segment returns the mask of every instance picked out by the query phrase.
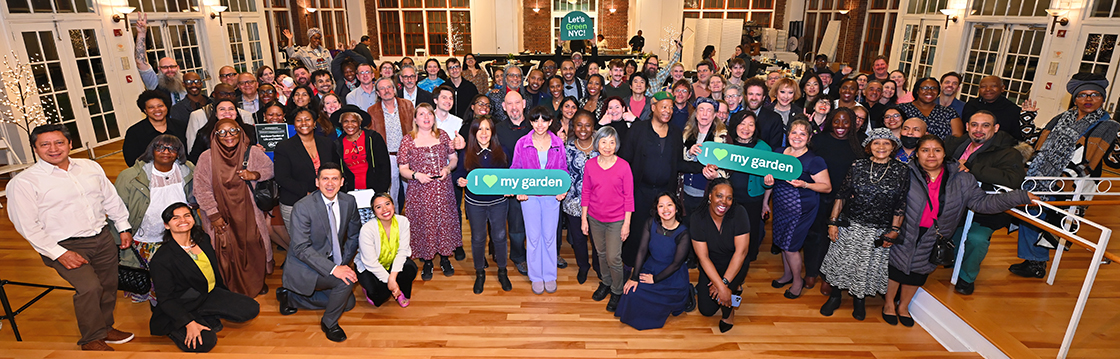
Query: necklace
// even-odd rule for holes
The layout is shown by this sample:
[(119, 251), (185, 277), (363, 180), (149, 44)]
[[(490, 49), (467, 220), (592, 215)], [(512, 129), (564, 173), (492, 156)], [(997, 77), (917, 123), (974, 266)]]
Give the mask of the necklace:
[(590, 151), (593, 147), (593, 143), (586, 146), (586, 148), (580, 145), (579, 142), (581, 142), (577, 139), (574, 143), (579, 150), (586, 153)]
[(180, 245), (181, 248), (189, 255), (192, 260), (197, 260), (199, 255), (194, 253), (190, 250), (196, 246), (196, 244), (192, 241), (190, 245), (186, 246)]
[(876, 184), (880, 182), (888, 171), (892, 163), (889, 161), (883, 171), (877, 179), (875, 179), (873, 174), (874, 172), (875, 162), (871, 161), (871, 167), (869, 171), (869, 179), (871, 183)]

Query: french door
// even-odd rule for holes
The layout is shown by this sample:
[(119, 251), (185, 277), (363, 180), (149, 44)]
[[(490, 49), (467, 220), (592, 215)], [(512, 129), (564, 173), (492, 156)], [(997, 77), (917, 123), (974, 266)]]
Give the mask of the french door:
[(1115, 92), (1120, 89), (1116, 84), (1120, 71), (1120, 51), (1114, 51), (1120, 36), (1120, 27), (1112, 26), (1085, 26), (1081, 28), (1081, 33), (1078, 43), (1084, 48), (1079, 57), (1075, 56), (1079, 63), (1077, 72), (1089, 72), (1104, 75), (1109, 81), (1110, 88), (1106, 90), (1109, 97), (1105, 102), (1104, 107), (1110, 114), (1115, 112), (1120, 95)]
[(62, 124), (68, 128), (73, 137), (73, 147), (76, 149), (99, 145), (119, 138), (123, 136), (106, 69), (103, 27), (98, 21), (60, 21), (53, 22), (13, 24), (19, 56), (30, 65), (39, 93), (39, 99), (49, 122)]
[(936, 56), (941, 28), (940, 22), (923, 19), (904, 23), (899, 69), (908, 76), (906, 83), (912, 85), (916, 79), (931, 76), (932, 70)]
[(1005, 81), (1006, 97), (1019, 105), (1030, 96), (1036, 75), (1039, 70), (1041, 53), (1047, 35), (1045, 27), (1032, 24), (977, 24), (972, 27), (961, 87), (962, 100), (967, 100), (978, 96), (979, 84), (984, 77), (991, 75), (1000, 76)]

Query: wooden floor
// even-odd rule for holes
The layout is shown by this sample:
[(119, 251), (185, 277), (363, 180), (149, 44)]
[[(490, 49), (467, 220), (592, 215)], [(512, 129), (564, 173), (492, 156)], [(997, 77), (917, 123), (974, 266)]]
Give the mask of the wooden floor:
[[(783, 298), (781, 289), (770, 288), (769, 281), (781, 275), (781, 258), (766, 252), (750, 267), (742, 309), (738, 311), (734, 330), (720, 335), (715, 320), (693, 312), (669, 319), (664, 329), (639, 332), (621, 323), (590, 297), (597, 284), (593, 278), (583, 285), (578, 284), (571, 248), (565, 244), (561, 254), (573, 265), (559, 271), (559, 292), (538, 296), (531, 293), (527, 279), (511, 269), (514, 291), (502, 292), (491, 269), (483, 295), (472, 294), (473, 278), (468, 246), (468, 260), (454, 262), (457, 272), (452, 278), (437, 273), (431, 282), (416, 281), (411, 306), (403, 309), (392, 304), (377, 309), (362, 301), (339, 322), (350, 338), (342, 344), (327, 341), (317, 325), (321, 312), (302, 310), (293, 316), (280, 316), (274, 295), (260, 295), (261, 316), (243, 325), (227, 324), (215, 352), (228, 357), (274, 356), (287, 357), (361, 356), (371, 358), (457, 358), (461, 357), (548, 358), (610, 358), (621, 357), (678, 358), (744, 357), (761, 358), (906, 358), (979, 357), (973, 353), (948, 353), (924, 329), (886, 325), (877, 314), (883, 299), (874, 297), (867, 300), (868, 318), (861, 322), (850, 317), (850, 299), (830, 318), (817, 313), (825, 299), (815, 288), (796, 301)], [(1043, 281), (1012, 278), (1004, 268), (1014, 261), (1014, 242), (1006, 236), (995, 239), (974, 296), (961, 298), (952, 293), (948, 270), (939, 270), (926, 288), (959, 311), (986, 312), (971, 321), (985, 323), (984, 329), (1022, 343), (1023, 351), (1044, 357), (1054, 356), (1085, 270), (1086, 254), (1072, 250), (1055, 286), (1046, 286)], [(115, 355), (83, 355), (74, 343), (79, 339), (69, 292), (53, 292), (18, 317), (24, 342), (16, 342), (6, 322), (0, 332), (0, 358), (147, 357), (183, 356), (167, 338), (148, 336), (149, 306), (119, 299), (116, 313), (117, 327), (138, 334), (129, 344), (117, 345)], [(1116, 324), (1120, 278), (1113, 265), (1103, 267), (1071, 357), (1115, 357), (1120, 331)], [(5, 211), (0, 210), (0, 278), (47, 284), (66, 285), (13, 229)], [(16, 307), (38, 292), (10, 285), (5, 288)], [(116, 174), (125, 167), (119, 154), (100, 160), (107, 173)], [(266, 280), (271, 289), (281, 285), (279, 270)], [(278, 264), (286, 252), (277, 251)]]

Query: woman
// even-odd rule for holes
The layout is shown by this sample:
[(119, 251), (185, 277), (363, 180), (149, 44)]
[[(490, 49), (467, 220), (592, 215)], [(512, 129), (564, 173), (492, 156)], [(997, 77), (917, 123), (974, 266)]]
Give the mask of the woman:
[(561, 101), (560, 108), (557, 116), (558, 120), (553, 124), (553, 129), (566, 132), (569, 136), (561, 138), (565, 139), (571, 135), (572, 131), (571, 127), (577, 112), (581, 110), (578, 100), (573, 96), (567, 96)]
[[(536, 196), (518, 195), (517, 200), (522, 202), (521, 207), (525, 225), (528, 275), (531, 282), (533, 292), (539, 295), (546, 291), (552, 293), (556, 291), (557, 256), (554, 249), (557, 245), (557, 229), (560, 202), (566, 197), (566, 192), (555, 196)], [(552, 112), (546, 108), (538, 106), (529, 111), (528, 118), (532, 126), (532, 131), (518, 140), (514, 147), (514, 153), (510, 169), (555, 169), (567, 171), (567, 163), (563, 141), (557, 136), (549, 131), (553, 121)]]
[(592, 74), (587, 81), (586, 90), (586, 96), (579, 99), (580, 103), (580, 108), (587, 110), (593, 113), (596, 118), (602, 118), (606, 99), (601, 93), (604, 80), (602, 76), (598, 74)]
[[(853, 111), (847, 108), (838, 108), (831, 112), (821, 134), (814, 136), (811, 141), (811, 146), (813, 150), (825, 163), (830, 172), (839, 177), (841, 173), (846, 174), (854, 161), (863, 156), (864, 150), (854, 124), (857, 120)], [(816, 220), (812, 223), (804, 244), (805, 270), (805, 287), (810, 289), (815, 287), (820, 272), (821, 264), (828, 250), (829, 242), (826, 238), (828, 234), (826, 224), (834, 198), (833, 194), (825, 193), (820, 195)], [(827, 294), (830, 289), (826, 281), (821, 288), (822, 293)]]
[(605, 101), (605, 108), (596, 127), (610, 126), (615, 128), (618, 136), (624, 139), (630, 127), (636, 119), (629, 111), (626, 107), (626, 100), (616, 96), (612, 96)]
[(804, 109), (795, 103), (795, 102), (801, 98), (801, 92), (794, 80), (789, 78), (780, 78), (770, 90), (769, 96), (776, 99), (771, 109), (782, 117), (783, 125), (788, 125), (793, 115), (804, 113)]
[(907, 194), (909, 190), (908, 172), (907, 165), (894, 158), (894, 153), (901, 144), (887, 129), (881, 128), (875, 130), (863, 143), (864, 153), (871, 155), (869, 159), (858, 159), (853, 163), (835, 195), (832, 208), (822, 207), (830, 212), (826, 218), (828, 237), (832, 242), (824, 259), (821, 271), (832, 289), (829, 298), (820, 310), (822, 315), (829, 316), (841, 305), (841, 290), (847, 289), (853, 298), (853, 317), (862, 321), (866, 315), (864, 297), (886, 294), (887, 286), (887, 266), (890, 246), (899, 241), (899, 233), (905, 213)]
[(395, 66), (392, 62), (386, 61), (379, 66), (378, 73), (381, 75), (378, 77), (382, 77), (393, 78), (395, 75)]
[(468, 182), (466, 178), (469, 172), (477, 168), (508, 168), (508, 160), (494, 132), (494, 125), (490, 116), (484, 115), (471, 122), (468, 143), (464, 156), (460, 159), (454, 174), (458, 186), (464, 188), (465, 211), (471, 227), (471, 244), (474, 267), (477, 273), (473, 289), (475, 294), (481, 294), (484, 289), (486, 261), (484, 253), (487, 242), (487, 229), (489, 223), (489, 238), (495, 248), (493, 257), (498, 269), (498, 280), (504, 292), (512, 290), (512, 286), (508, 278), (507, 265), (507, 241), (506, 222), (509, 203), (506, 198), (500, 195), (478, 195), (466, 189)]
[(883, 84), (882, 94), (879, 103), (885, 105), (894, 105), (899, 104), (898, 99), (896, 92), (897, 84), (892, 81), (885, 81), (881, 84)]
[(337, 154), (330, 139), (315, 132), (315, 125), (313, 112), (306, 108), (300, 108), (288, 116), (294, 116), (293, 124), (297, 135), (282, 141), (277, 144), (274, 151), (276, 182), (279, 187), (279, 199), (282, 216), (286, 225), (291, 228), (291, 214), (292, 208), (297, 201), (316, 190), (315, 181), (319, 166), (323, 163), (332, 162), (338, 163)]
[(630, 78), (633, 74), (637, 72), (637, 64), (635, 60), (634, 59), (630, 59), (626, 61), (624, 71), (624, 77), (626, 78)]
[(232, 120), (239, 124), (241, 129), (249, 139), (251, 144), (255, 144), (255, 134), (254, 127), (245, 123), (241, 117), (234, 101), (226, 99), (227, 100), (219, 100), (211, 104), (212, 111), (208, 114), (208, 118), (207, 122), (199, 131), (194, 144), (188, 156), (188, 160), (194, 163), (198, 163), (199, 158), (203, 152), (210, 148), (211, 142), (210, 134), (212, 133), (218, 121), (223, 120)]
[(702, 150), (701, 143), (708, 141), (713, 141), (719, 143), (726, 143), (727, 131), (724, 123), (715, 117), (717, 102), (703, 97), (696, 100), (696, 109), (690, 117), (683, 130), (683, 145), (686, 150), (681, 158), (678, 166), (681, 173), (681, 197), (686, 215), (702, 205), (704, 200), (703, 195), (708, 181), (720, 177), (726, 177), (726, 172), (718, 170), (714, 165), (701, 165), (697, 159)]
[(729, 114), (735, 114), (742, 110), (743, 90), (742, 86), (740, 84), (730, 83), (724, 91), (723, 99), (728, 104)]
[(714, 75), (709, 79), (708, 88), (711, 93), (711, 98), (718, 100), (723, 100), (723, 91), (725, 90), (727, 82), (722, 75)]
[(936, 78), (926, 77), (917, 81), (913, 91), (916, 95), (913, 101), (899, 105), (899, 109), (906, 118), (918, 117), (927, 123), (927, 133), (932, 134), (944, 139), (951, 135), (959, 137), (965, 135), (964, 125), (956, 111), (949, 107), (941, 105), (938, 99), (941, 93), (940, 84)]
[(275, 84), (277, 92), (277, 101), (283, 103), (287, 103), (291, 93), (296, 86), (293, 78), (283, 74), (276, 75), (276, 80)]
[[(914, 95), (911, 91), (907, 90), (907, 78), (906, 74), (899, 70), (894, 70), (889, 74), (889, 78), (895, 85), (895, 95), (896, 103), (901, 104), (908, 103), (914, 101)], [(921, 81), (917, 82), (920, 84)]]
[(627, 100), (628, 113), (638, 120), (647, 121), (651, 118), (652, 114), (651, 110), (652, 104), (651, 97), (646, 96), (646, 93), (648, 81), (644, 75), (639, 72), (629, 76), (630, 86), (632, 93)]
[(336, 139), (343, 134), (339, 124), (331, 120), (333, 118), (332, 115), (342, 107), (342, 103), (337, 95), (330, 93), (323, 96), (321, 100), (321, 110), (318, 115), (316, 121), (318, 132), (332, 140)]
[[(186, 150), (178, 137), (166, 134), (155, 137), (134, 165), (122, 171), (117, 177), (114, 186), (129, 212), (129, 223), (133, 231), (133, 246), (139, 255), (138, 261), (150, 267), (150, 260), (163, 242), (162, 212), (171, 204), (181, 202), (194, 202), (193, 187), (194, 165), (186, 161)], [(152, 305), (157, 304), (156, 297), (150, 289), (147, 293), (124, 293), (135, 303), (150, 301)]]
[(131, 167), (138, 157), (142, 156), (154, 138), (165, 134), (177, 137), (181, 143), (186, 143), (186, 124), (168, 118), (171, 106), (171, 99), (166, 93), (155, 90), (148, 90), (141, 93), (136, 102), (137, 106), (144, 112), (146, 118), (129, 127), (126, 132), (122, 148), (122, 152), (126, 164)]
[(422, 103), (417, 106), (412, 129), (402, 140), (399, 151), (398, 162), (400, 176), (407, 181), (405, 215), (418, 223), (412, 227), (411, 234), (414, 241), (414, 257), (425, 262), (421, 277), (425, 282), (432, 278), (434, 266), (432, 260), (439, 254), (442, 274), (449, 277), (455, 273), (449, 258), (455, 249), (462, 245), (461, 229), (450, 174), (457, 164), (458, 160), (452, 144), (450, 135), (436, 127), (435, 111), (430, 104)]
[(716, 57), (716, 49), (714, 45), (707, 45), (702, 52), (701, 61), (708, 61), (712, 66), (712, 74), (719, 74), (719, 68), (715, 59)]
[(295, 115), (296, 110), (303, 108), (309, 109), (312, 113), (314, 115), (318, 114), (320, 110), (319, 98), (314, 94), (314, 90), (309, 87), (301, 86), (293, 89), (287, 103), (286, 102), (285, 109), (286, 116), (290, 124)]
[(684, 216), (680, 209), (680, 202), (671, 193), (665, 192), (658, 195), (656, 201), (657, 205), (651, 219), (647, 220), (638, 239), (640, 243), (636, 263), (636, 268), (627, 280), (615, 315), (620, 321), (640, 330), (662, 328), (669, 315), (678, 315), (685, 311), (691, 300), (688, 267), (683, 265), (691, 251), (691, 238), (683, 222)]
[(896, 138), (901, 138), (901, 130), (904, 120), (903, 115), (897, 107), (891, 106), (884, 111), (883, 119), (882, 120), (885, 128), (889, 129)]
[[(774, 182), (773, 176), (769, 175), (763, 177), (731, 170), (729, 179), (734, 193), (734, 203), (743, 207), (747, 212), (746, 221), (750, 222), (751, 233), (748, 254), (748, 260), (753, 262), (757, 259), (758, 251), (763, 238), (764, 216), (768, 216), (770, 205), (763, 200), (768, 199)], [(737, 118), (732, 124), (728, 143), (767, 152), (772, 151), (772, 147), (757, 136), (756, 116), (749, 110), (745, 115)]]
[(581, 191), (581, 229), (585, 235), (590, 235), (599, 251), (599, 263), (607, 265), (607, 271), (602, 273), (600, 285), (591, 298), (599, 302), (610, 292), (610, 298), (606, 307), (607, 311), (614, 312), (623, 293), (624, 277), (622, 258), (622, 245), (629, 235), (634, 204), (633, 177), (629, 163), (617, 156), (618, 135), (613, 127), (604, 127), (595, 132), (594, 149), (599, 155), (589, 160), (584, 170), (584, 178)]
[(581, 194), (585, 167), (588, 160), (599, 155), (594, 149), (595, 120), (590, 112), (585, 110), (578, 110), (573, 118), (569, 137), (565, 146), (568, 172), (571, 178), (571, 184), (561, 206), (566, 220), (567, 227), (571, 229), (568, 233), (570, 243), (573, 249), (578, 269), (577, 274), (577, 280), (580, 285), (585, 283), (589, 269), (593, 268), (600, 278), (602, 275), (597, 248), (592, 244), (590, 262), (588, 258), (588, 236), (581, 230), (574, 230), (582, 226)]
[(252, 296), (268, 291), (264, 281), (265, 273), (270, 272), (273, 265), (267, 216), (255, 204), (249, 183), (255, 187), (257, 182), (273, 178), (273, 164), (259, 147), (251, 145), (247, 136), (236, 121), (228, 119), (218, 121), (211, 134), (211, 146), (199, 158), (196, 169), (194, 193), (200, 208), (202, 225), (218, 251), (216, 259), (219, 270), (231, 292)]
[[(672, 65), (669, 70), (669, 77), (660, 85), (661, 91), (668, 91), (675, 86), (678, 81), (684, 80), (685, 69), (682, 63), (677, 62)], [(690, 90), (692, 85), (689, 85)]]
[(866, 102), (864, 96), (865, 91), (866, 87), (870, 80), (870, 77), (866, 74), (859, 73), (855, 78), (858, 85), (858, 89), (856, 97), (856, 101), (861, 104)]
[(811, 109), (818, 98), (823, 97), (821, 94), (821, 82), (819, 77), (813, 72), (809, 71), (801, 79), (799, 83), (802, 95), (795, 103), (800, 107), (807, 109)]
[(693, 248), (702, 270), (694, 289), (700, 293), (697, 297), (697, 306), (703, 316), (713, 316), (718, 308), (723, 314), (718, 326), (722, 334), (728, 331), (734, 326), (735, 304), (732, 297), (742, 295), (742, 285), (749, 268), (747, 257), (751, 228), (751, 222), (745, 219), (748, 215), (745, 209), (733, 203), (733, 189), (728, 179), (720, 178), (709, 183), (704, 196), (706, 203), (700, 210), (690, 216), (689, 227)]
[[(952, 238), (956, 229), (968, 210), (986, 214), (998, 213), (1019, 205), (1031, 203), (1039, 197), (1021, 190), (991, 195), (987, 194), (978, 186), (975, 177), (969, 172), (960, 170), (958, 164), (946, 155), (945, 143), (935, 135), (927, 134), (919, 139), (916, 160), (909, 164), (909, 189), (906, 200), (905, 217), (899, 237), (904, 241), (891, 246), (888, 270), (889, 279), (883, 314), (884, 321), (894, 325), (897, 321), (908, 327), (913, 326), (914, 322), (908, 309), (916, 290), (924, 284), (929, 275), (938, 266), (928, 260), (937, 238)], [(895, 300), (901, 286), (901, 297), (896, 307)]]
[(833, 102), (826, 97), (820, 97), (815, 102), (809, 103), (814, 112), (808, 114), (809, 123), (812, 125), (811, 134), (816, 135), (822, 132), (830, 117), (829, 115), (834, 108), (833, 106)]
[(841, 107), (855, 110), (856, 107), (863, 107), (858, 100), (859, 91), (858, 90), (859, 85), (855, 78), (846, 78), (840, 81), (838, 88), (838, 96), (834, 103), (834, 107), (839, 108)]
[(317, 27), (311, 27), (307, 32), (308, 45), (303, 47), (297, 46), (294, 40), (294, 36), (290, 30), (284, 29), (282, 33), (287, 39), (288, 45), (285, 49), (289, 58), (293, 58), (299, 60), (311, 71), (318, 70), (330, 70), (330, 66), (333, 61), (333, 57), (330, 51), (323, 46), (323, 32)]
[(562, 77), (558, 76), (549, 77), (547, 84), (550, 97), (550, 108), (556, 113), (558, 118), (561, 108), (561, 103), (565, 98), (563, 92), (564, 86)]
[[(391, 164), (385, 140), (378, 132), (368, 129), (371, 119), (370, 114), (354, 105), (345, 105), (331, 116), (331, 122), (339, 123), (343, 134), (334, 141), (335, 157), (341, 159), (341, 165), (343, 177), (342, 191), (347, 192), (369, 189), (377, 193), (388, 193), (391, 186), (392, 177)], [(373, 209), (365, 208), (358, 208), (364, 224), (374, 217)]]
[(222, 330), (222, 319), (239, 323), (251, 320), (259, 314), (259, 304), (252, 298), (229, 290), (220, 271), (213, 268), (220, 261), (208, 236), (196, 227), (191, 208), (185, 203), (177, 202), (160, 211), (165, 230), (162, 234), (164, 247), (154, 255), (149, 265), (151, 280), (156, 290), (168, 299), (153, 305), (149, 327), (152, 335), (167, 336), (184, 352), (208, 352), (217, 344), (216, 332)]
[(362, 225), (359, 236), (359, 254), (354, 261), (358, 271), (357, 275), (359, 283), (365, 292), (368, 303), (378, 308), (391, 298), (396, 300), (402, 308), (409, 306), (412, 293), (412, 284), (416, 276), (417, 270), (415, 263), (408, 257), (412, 255), (410, 221), (405, 216), (397, 215), (391, 196), (386, 192), (380, 192), (371, 199), (371, 208), (377, 218)]
[(253, 114), (254, 123), (268, 123), (264, 118), (266, 110), (266, 106), (272, 103), (276, 103), (279, 104), (281, 111), (281, 116), (283, 113), (283, 104), (278, 102), (277, 101), (277, 92), (273, 85), (262, 85), (258, 87), (259, 104), (261, 105), (256, 113)]
[[(486, 70), (481, 68), (474, 55), (469, 53), (463, 56), (464, 71), (462, 76), (475, 85), (479, 92), (484, 94), (489, 92), (490, 86), (488, 75)], [(496, 79), (501, 77), (494, 76)]]
[(772, 191), (772, 198), (767, 201), (773, 204), (774, 217), (772, 231), (773, 242), (782, 250), (784, 269), (783, 275), (772, 283), (773, 288), (781, 288), (792, 283), (792, 287), (784, 292), (784, 297), (795, 300), (803, 294), (804, 280), (801, 276), (803, 257), (800, 251), (817, 214), (819, 202), (819, 194), (831, 192), (829, 173), (824, 160), (808, 148), (812, 135), (812, 125), (806, 121), (796, 120), (791, 123), (787, 132), (788, 147), (775, 149), (776, 152), (796, 157), (802, 164), (802, 171), (797, 179), (776, 182)]
[(420, 88), (430, 93), (437, 87), (443, 84), (445, 81), (442, 68), (438, 59), (430, 58), (425, 62), (424, 69), (424, 75), (417, 85)]
[(275, 86), (275, 82), (276, 78), (274, 70), (268, 65), (264, 65), (256, 69), (255, 76), (257, 80), (260, 85), (264, 85), (266, 84)]
[(477, 95), (472, 99), (463, 119), (463, 125), (459, 130), (459, 135), (465, 139), (469, 138), (470, 134), (469, 133), (470, 124), (476, 119), (488, 114), (491, 110), (491, 103), (489, 98), (488, 98), (485, 93)]

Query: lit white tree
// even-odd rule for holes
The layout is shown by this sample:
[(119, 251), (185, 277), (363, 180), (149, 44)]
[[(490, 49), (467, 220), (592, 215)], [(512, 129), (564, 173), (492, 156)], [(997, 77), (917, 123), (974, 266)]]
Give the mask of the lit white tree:
[(0, 123), (13, 124), (25, 131), (29, 139), (32, 130), (37, 126), (51, 122), (44, 111), (44, 105), (53, 107), (52, 98), (48, 96), (40, 101), (40, 90), (36, 85), (36, 81), (31, 69), (31, 65), (21, 61), (13, 51), (11, 59), (5, 55), (2, 61), (4, 67), (0, 71), (0, 80), (3, 91), (0, 101)]

